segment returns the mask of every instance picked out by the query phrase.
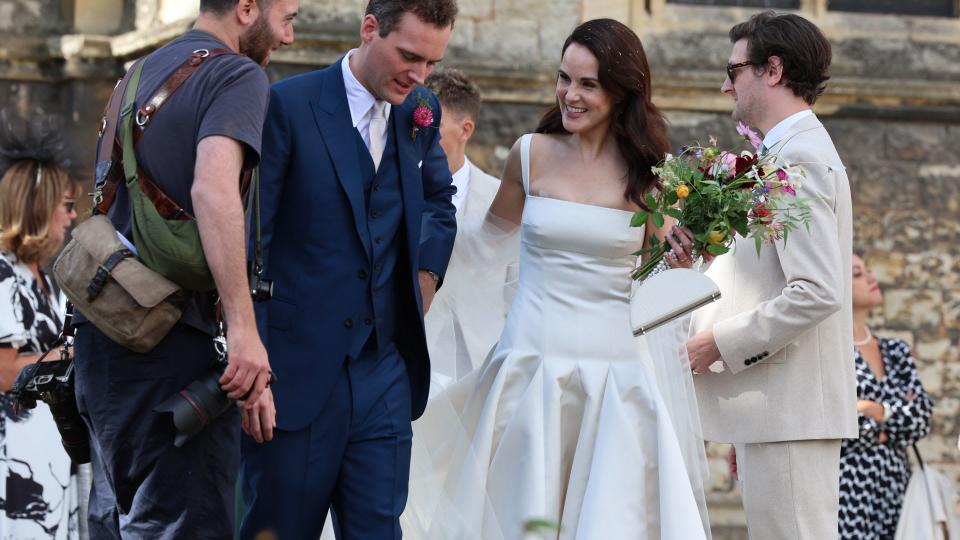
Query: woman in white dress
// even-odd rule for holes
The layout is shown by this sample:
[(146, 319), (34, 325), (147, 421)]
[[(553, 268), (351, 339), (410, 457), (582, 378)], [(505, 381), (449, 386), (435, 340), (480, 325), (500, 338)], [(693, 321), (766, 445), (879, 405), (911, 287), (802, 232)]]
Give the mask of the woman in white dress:
[[(678, 441), (676, 425), (684, 425), (683, 441), (697, 440), (693, 423), (678, 421), (687, 412), (668, 409), (658, 385), (663, 361), (676, 363), (665, 368), (679, 372), (682, 362), (676, 350), (686, 332), (661, 340), (664, 347), (633, 337), (630, 322), (631, 272), (637, 263), (636, 253), (656, 231), (653, 226), (630, 228), (631, 217), (657, 182), (650, 169), (668, 149), (667, 122), (651, 102), (650, 72), (638, 37), (622, 23), (604, 18), (579, 25), (564, 44), (556, 88), (557, 104), (545, 114), (535, 135), (524, 135), (514, 146), (506, 162), (502, 185), (486, 219), (501, 229), (520, 228), (520, 282), (500, 341), (482, 367), (430, 401), (424, 418), (415, 423), (410, 499), (404, 519), (405, 534), (410, 538), (512, 540), (524, 537), (524, 528), (537, 519), (557, 526), (545, 533), (552, 538), (592, 540), (659, 539), (695, 540), (709, 537), (702, 490), (703, 447)], [(672, 259), (671, 266), (690, 265), (688, 231), (675, 229), (683, 244), (670, 240), (680, 260)], [(672, 384), (671, 394), (689, 390), (689, 369)]]

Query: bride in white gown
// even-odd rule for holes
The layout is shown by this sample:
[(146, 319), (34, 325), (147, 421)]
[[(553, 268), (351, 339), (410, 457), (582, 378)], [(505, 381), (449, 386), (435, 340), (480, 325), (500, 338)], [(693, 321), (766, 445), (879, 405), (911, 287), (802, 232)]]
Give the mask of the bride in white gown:
[[(638, 261), (634, 254), (654, 232), (653, 226), (630, 228), (631, 216), (655, 181), (650, 170), (668, 148), (667, 129), (663, 117), (651, 103), (649, 69), (640, 41), (628, 27), (611, 20), (596, 20), (580, 25), (565, 43), (557, 83), (558, 105), (545, 115), (536, 135), (524, 135), (510, 152), (500, 190), (491, 207), (487, 227), (498, 221), (520, 226), (520, 280), (501, 339), (482, 367), (431, 399), (424, 417), (415, 424), (410, 496), (403, 522), (407, 538), (509, 540), (523, 538), (525, 524), (538, 519), (558, 526), (545, 534), (554, 538), (590, 540), (643, 539), (697, 540), (710, 537), (703, 501), (703, 446), (697, 435), (697, 421), (687, 404), (691, 378), (676, 349), (687, 336), (681, 327), (661, 331), (658, 341), (633, 337), (630, 324), (631, 272)], [(689, 259), (687, 231), (677, 230), (684, 243), (672, 242), (681, 260)]]

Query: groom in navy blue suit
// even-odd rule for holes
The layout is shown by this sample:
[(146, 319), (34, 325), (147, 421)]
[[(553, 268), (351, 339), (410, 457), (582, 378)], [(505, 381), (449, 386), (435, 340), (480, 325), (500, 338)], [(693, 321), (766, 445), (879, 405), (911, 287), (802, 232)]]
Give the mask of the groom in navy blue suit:
[[(443, 277), (453, 244), (456, 226), (451, 175), (439, 143), (440, 106), (435, 96), (420, 85), (444, 53), (457, 11), (455, 0), (370, 0), (360, 29), (361, 45), (330, 67), (285, 80), (273, 85), (265, 127), (261, 166), (261, 204), (264, 277), (274, 280), (274, 299), (258, 306), (258, 322), (278, 381), (242, 419), (252, 437), (243, 441), (242, 492), (247, 510), (241, 525), (241, 538), (317, 539), (329, 507), (333, 509), (340, 540), (401, 538), (399, 519), (406, 502), (413, 420), (421, 416), (427, 401), (430, 370), (422, 317)], [(260, 418), (267, 418), (275, 405), (276, 432), (261, 429)]]

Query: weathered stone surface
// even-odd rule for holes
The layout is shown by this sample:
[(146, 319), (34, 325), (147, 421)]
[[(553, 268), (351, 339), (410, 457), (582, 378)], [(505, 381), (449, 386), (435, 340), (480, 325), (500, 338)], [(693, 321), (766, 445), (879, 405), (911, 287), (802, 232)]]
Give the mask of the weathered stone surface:
[(960, 330), (960, 289), (957, 289), (944, 292), (944, 318), (945, 326), (951, 330)]
[(943, 292), (936, 289), (895, 289), (886, 292), (884, 302), (884, 314), (887, 325), (916, 328), (931, 327), (936, 327), (941, 324), (943, 315)]
[[(0, 0), (0, 32), (17, 34), (50, 33), (63, 32), (69, 29), (71, 22), (64, 19), (62, 7), (65, 3), (58, 0)], [(10, 35), (5, 35), (4, 40), (9, 39)]]
[[(898, 252), (886, 250), (870, 250), (866, 251), (861, 248), (859, 242), (855, 246), (855, 251), (859, 251), (868, 262), (869, 266), (881, 285), (885, 287), (902, 283), (900, 279), (905, 274), (905, 268), (906, 258), (904, 254)], [(861, 237), (856, 238), (862, 242)]]
[[(903, 161), (878, 160), (864, 163), (854, 159), (855, 154), (848, 154), (849, 158), (842, 155), (850, 183), (852, 200), (858, 207), (915, 209), (923, 205), (923, 187), (917, 173), (918, 167), (915, 162)], [(833, 138), (847, 139), (844, 132), (835, 133)]]

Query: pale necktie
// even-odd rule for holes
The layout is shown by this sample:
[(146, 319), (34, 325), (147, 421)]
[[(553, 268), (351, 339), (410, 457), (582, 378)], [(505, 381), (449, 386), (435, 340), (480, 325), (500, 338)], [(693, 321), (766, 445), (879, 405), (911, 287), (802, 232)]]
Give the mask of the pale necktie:
[(381, 161), (384, 148), (384, 134), (386, 123), (386, 119), (384, 113), (385, 105), (385, 101), (376, 101), (371, 109), (371, 117), (368, 128), (370, 141), (369, 150), (376, 169), (378, 169)]

